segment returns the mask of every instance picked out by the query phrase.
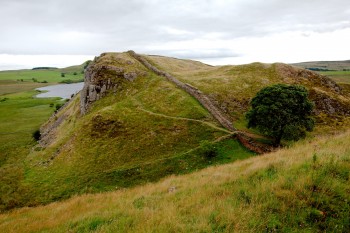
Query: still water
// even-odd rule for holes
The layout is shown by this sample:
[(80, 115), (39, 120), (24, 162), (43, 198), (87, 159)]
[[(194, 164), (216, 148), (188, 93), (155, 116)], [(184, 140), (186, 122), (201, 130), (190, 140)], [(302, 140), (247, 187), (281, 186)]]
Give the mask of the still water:
[(47, 92), (38, 94), (36, 97), (40, 98), (55, 97), (60, 97), (66, 99), (72, 98), (71, 97), (71, 95), (74, 94), (78, 93), (83, 88), (84, 84), (84, 82), (80, 82), (82, 83), (67, 84), (63, 84), (47, 86), (46, 87), (36, 88), (36, 90), (44, 91), (48, 91)]

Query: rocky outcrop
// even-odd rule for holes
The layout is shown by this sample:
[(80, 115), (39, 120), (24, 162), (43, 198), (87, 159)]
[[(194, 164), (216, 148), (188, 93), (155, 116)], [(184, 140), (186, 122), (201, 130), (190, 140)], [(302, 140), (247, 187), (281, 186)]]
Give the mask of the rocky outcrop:
[[(94, 60), (87, 68), (85, 72), (84, 86), (81, 92), (81, 104), (80, 108), (83, 115), (86, 113), (90, 105), (104, 96), (110, 91), (116, 92), (121, 87), (123, 83), (128, 82), (132, 82), (139, 76), (145, 73), (133, 68), (134, 62), (130, 60), (127, 60), (119, 58), (114, 60), (113, 66), (110, 61), (104, 61), (103, 57), (108, 55), (104, 54)], [(111, 59), (112, 55), (109, 55), (108, 59)], [(99, 62), (100, 59), (104, 62)]]
[(349, 101), (345, 102), (346, 101), (344, 98), (343, 102), (338, 96), (338, 98), (332, 97), (326, 93), (316, 89), (312, 89), (310, 90), (309, 91), (309, 96), (315, 104), (314, 113), (316, 116), (322, 113), (326, 114), (327, 115), (350, 116), (350, 108)]
[(282, 78), (285, 82), (289, 83), (289, 79), (295, 84), (302, 84), (303, 80), (310, 82), (313, 86), (321, 86), (333, 91), (336, 93), (340, 94), (342, 90), (342, 88), (334, 81), (326, 76), (318, 74), (318, 73), (308, 70), (299, 68), (284, 64), (277, 64), (276, 67), (278, 73)]

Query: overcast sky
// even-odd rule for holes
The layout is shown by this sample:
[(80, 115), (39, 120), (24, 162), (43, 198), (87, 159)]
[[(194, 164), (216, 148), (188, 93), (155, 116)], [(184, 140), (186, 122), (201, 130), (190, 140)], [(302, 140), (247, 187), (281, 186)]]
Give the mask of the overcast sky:
[(103, 52), (115, 52), (133, 50), (140, 53), (155, 54), (200, 60), (212, 64), (239, 64), (257, 61), (266, 62), (294, 62), (316, 60), (350, 60), (350, 4), (349, 0), (231, 0), (79, 0), (0, 0), (0, 69), (12, 69), (26, 67), (51, 65), (62, 66), (78, 64)]

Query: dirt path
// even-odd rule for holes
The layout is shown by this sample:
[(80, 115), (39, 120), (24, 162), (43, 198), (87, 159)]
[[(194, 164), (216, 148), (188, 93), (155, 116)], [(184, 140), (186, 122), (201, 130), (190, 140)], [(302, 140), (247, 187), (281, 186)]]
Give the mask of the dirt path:
[(209, 122), (189, 118), (179, 117), (169, 116), (164, 114), (158, 113), (153, 112), (142, 108), (140, 107), (138, 107), (138, 109), (152, 115), (158, 116), (162, 117), (167, 118), (178, 120), (182, 120), (196, 122), (207, 125), (208, 126), (214, 129), (227, 133), (232, 134), (232, 131), (229, 131), (223, 128), (215, 126), (215, 125)]
[(231, 121), (220, 110), (207, 96), (195, 87), (191, 85), (182, 82), (177, 79), (171, 75), (165, 72), (160, 70), (152, 65), (144, 58), (140, 55), (137, 54), (133, 51), (129, 51), (129, 55), (133, 57), (133, 58), (137, 60), (147, 68), (151, 70), (157, 74), (157, 75), (165, 77), (167, 80), (173, 83), (177, 86), (182, 89), (200, 102), (211, 114), (220, 124), (228, 130), (232, 132), (236, 131), (236, 129), (233, 125)]

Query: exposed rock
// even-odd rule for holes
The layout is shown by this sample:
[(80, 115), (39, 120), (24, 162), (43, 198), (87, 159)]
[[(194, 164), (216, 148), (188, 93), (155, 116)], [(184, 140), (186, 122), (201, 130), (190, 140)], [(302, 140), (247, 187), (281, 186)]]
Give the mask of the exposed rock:
[(315, 89), (311, 89), (309, 92), (310, 99), (315, 103), (315, 107), (314, 112), (315, 115), (319, 115), (320, 113), (324, 113), (328, 115), (335, 115), (350, 116), (350, 109), (349, 102), (345, 103), (339, 99), (331, 97), (325, 93), (322, 92)]
[(278, 72), (285, 82), (289, 83), (302, 84), (303, 80), (303, 79), (308, 81), (317, 86), (324, 86), (337, 93), (341, 93), (342, 89), (337, 83), (326, 76), (318, 74), (318, 73), (308, 70), (299, 68), (284, 64), (277, 64), (276, 68)]
[(145, 75), (145, 72), (139, 70), (134, 67), (135, 63), (134, 61), (129, 60), (112, 55), (114, 54), (109, 54), (103, 53), (100, 57), (96, 58), (87, 68), (85, 74), (84, 86), (81, 92), (81, 103), (80, 107), (81, 111), (81, 114), (85, 114), (92, 103), (102, 98), (111, 90), (116, 93), (118, 88), (125, 82), (130, 82), (134, 81), (137, 77)]

